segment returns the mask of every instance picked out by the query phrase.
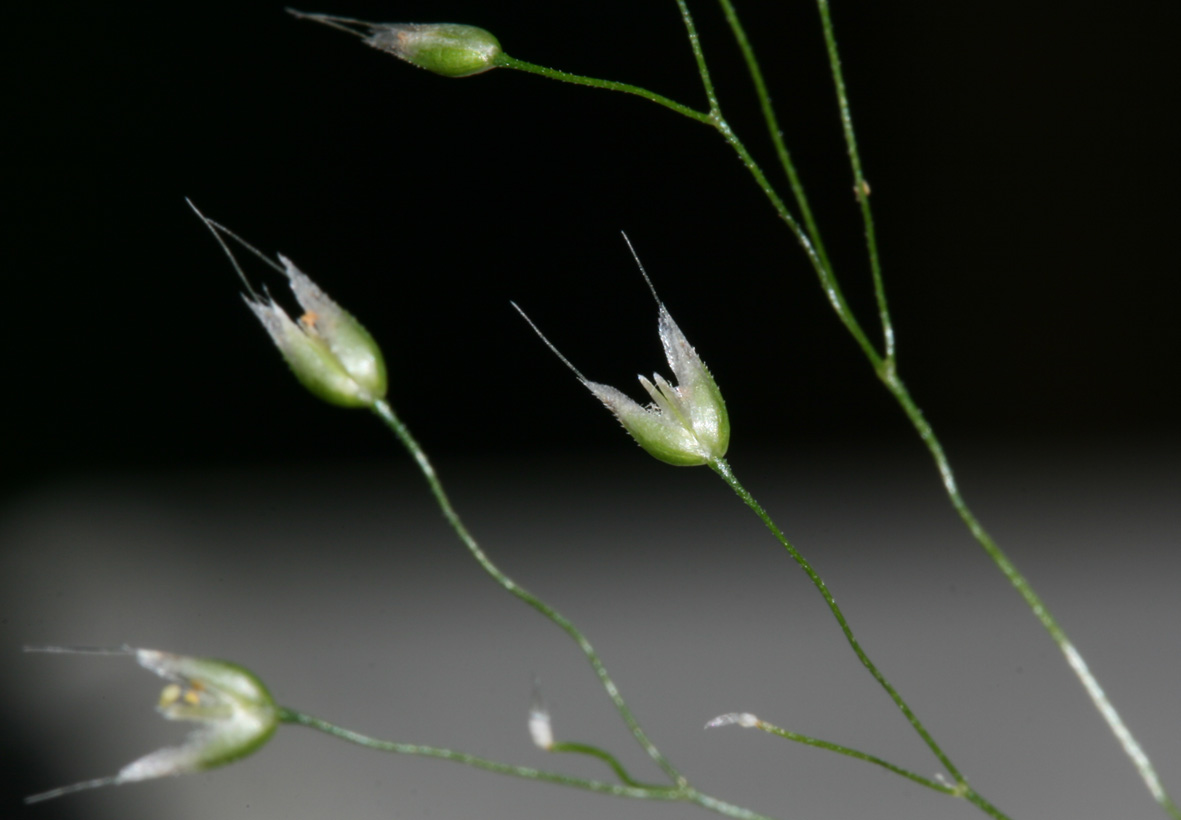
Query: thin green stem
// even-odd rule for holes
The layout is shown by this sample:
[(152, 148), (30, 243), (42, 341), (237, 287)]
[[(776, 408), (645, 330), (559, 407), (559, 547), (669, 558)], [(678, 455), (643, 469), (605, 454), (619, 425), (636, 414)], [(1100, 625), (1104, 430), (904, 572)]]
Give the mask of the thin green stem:
[(896, 399), (934, 459), (946, 493), (955, 509), (973, 536), (1023, 599), (1059, 648), (1097, 710), (1106, 722), (1153, 797), (1166, 813), (1177, 820), (1181, 820), (1181, 811), (1165, 789), (1150, 759), (1126, 725), (1080, 654), (1029, 582), (990, 535), (969, 508), (960, 492), (948, 458), (932, 428), (895, 372), (891, 370), (881, 376), (889, 391)]
[(341, 740), (370, 749), (390, 753), (442, 759), (497, 773), (533, 780), (538, 780), (623, 797), (675, 801), (684, 799), (678, 789), (671, 787), (653, 787), (611, 783), (575, 777), (533, 768), (508, 764), (444, 748), (380, 740), (336, 725), (329, 722), (298, 711), (284, 708), (280, 712), (280, 720), (318, 730)]
[[(884, 355), (879, 355), (864, 335), (840, 293), (835, 274), (820, 253), (806, 250), (838, 316), (867, 356), (874, 370), (898, 402), (934, 458), (951, 503), (976, 540), (1011, 583), (1058, 646), (1096, 708), (1118, 740), (1154, 799), (1174, 820), (1181, 820), (1181, 810), (1168, 794), (1146, 753), (1123, 721), (1076, 648), (1028, 582), (975, 517), (960, 494), (942, 446), (897, 374), (895, 347), (895, 337), (888, 306), (869, 197), (870, 190), (863, 171), (828, 0), (817, 0), (844, 136), (865, 230), (868, 254), (884, 342)], [(729, 0), (720, 0), (737, 40), (745, 55), (765, 116), (770, 108), (769, 97), (748, 43)], [(744, 162), (781, 217), (785, 209), (754, 164), (744, 156)], [(814, 231), (801, 190), (795, 193), (811, 235)], [(780, 133), (772, 114), (767, 121), (774, 140)], [(732, 146), (743, 156), (744, 151), (731, 140)]]
[(564, 631), (581, 649), (620, 715), (639, 744), (675, 784), (681, 787), (687, 787), (687, 781), (672, 765), (647, 736), (634, 716), (591, 644), (571, 621), (514, 581), (497, 567), (481, 549), (454, 509), (427, 455), (387, 402), (381, 399), (373, 407), (374, 412), (382, 419), (412, 456), (428, 484), (445, 518), (472, 555), (491, 577), (506, 590), (538, 611)]
[(872, 661), (857, 640), (841, 609), (822, 578), (774, 522), (770, 516), (738, 480), (726, 460), (720, 458), (710, 463), (711, 468), (726, 482), (740, 499), (754, 512), (806, 574), (822, 596), (840, 627), (847, 641), (858, 658), (895, 704), (931, 751), (957, 783), (965, 783), (964, 778), (907, 703)]
[(657, 789), (668, 787), (643, 783), (633, 778), (615, 757), (606, 751), (592, 745), (570, 742), (555, 742), (546, 751), (554, 753), (569, 753), (580, 754), (597, 758), (607, 764), (614, 772), (621, 782), (629, 787)]
[[(1021, 595), (1064, 654), (1067, 661), (1132, 762), (1154, 798), (1171, 817), (1181, 820), (1181, 811), (1166, 792), (1149, 759), (1117, 713), (1078, 652), (1026, 580), (978, 522), (956, 489), (953, 474), (937, 438), (900, 381), (895, 362), (894, 333), (887, 303), (869, 197), (869, 187), (863, 173), (828, 0), (817, 0), (857, 196), (862, 213), (884, 347), (881, 354), (869, 339), (847, 303), (831, 265), (778, 128), (761, 73), (730, 0), (719, 0), (746, 60), (776, 149), (803, 215), (804, 227), (792, 214), (762, 170), (722, 115), (686, 0), (677, 0), (711, 109), (705, 113), (635, 85), (572, 74), (500, 55), (495, 64), (566, 82), (636, 95), (716, 129), (729, 143), (773, 207), (803, 248), (835, 313), (861, 349), (874, 370), (903, 409), (934, 458), (952, 504), (981, 546)], [(549, 616), (581, 644), (610, 694), (615, 690), (583, 640), (554, 613)], [(616, 704), (639, 741), (659, 763), (663, 760), (646, 739), (619, 700)], [(498, 571), (484, 559), (480, 561), (496, 578)], [(497, 579), (520, 596), (511, 581)], [(478, 559), (483, 556), (472, 543), (468, 545)], [(541, 611), (544, 604), (529, 602)], [(423, 470), (431, 480), (429, 465)], [(445, 514), (449, 507), (442, 496)], [(984, 807), (982, 798), (973, 802)]]
[(529, 780), (547, 782), (597, 793), (632, 799), (692, 803), (721, 815), (739, 820), (775, 820), (770, 817), (718, 799), (685, 785), (673, 787), (653, 786), (634, 783), (619, 784), (571, 776), (530, 767), (509, 764), (450, 749), (382, 740), (359, 733), (293, 709), (281, 708), (278, 716), (282, 722), (304, 726), (368, 749), (389, 753), (441, 759), (496, 773)]
[(876, 368), (881, 366), (882, 358), (864, 331), (848, 304), (834, 272), (826, 267), (816, 248), (769, 181), (762, 169), (739, 138), (735, 135), (726, 122), (722, 121), (717, 128), (739, 157), (782, 220), (793, 233), (810, 261), (831, 306), (844, 326)]
[(697, 30), (686, 0), (676, 0), (697, 66), (698, 71), (709, 106), (710, 113), (716, 123), (721, 120), (720, 106), (706, 61)]
[(796, 238), (815, 271), (828, 300), (842, 322), (871, 361), (880, 362), (881, 357), (855, 317), (826, 258), (780, 196), (760, 166), (721, 114), (692, 20), (684, 1), (677, 0), (688, 31), (704, 86), (711, 105), (710, 112), (702, 112), (638, 86), (569, 73), (501, 55), (496, 59), (499, 67), (511, 68), (578, 85), (622, 92), (639, 96), (691, 119), (709, 125), (718, 131), (735, 152), (779, 216)]
[(791, 731), (757, 718), (753, 723), (740, 725), (750, 726), (794, 742), (827, 750), (879, 766), (928, 788), (940, 792), (956, 796), (960, 794), (961, 788), (936, 781), (859, 750)]
[(868, 356), (876, 358), (878, 354), (849, 307), (833, 271), (799, 179), (782, 138), (758, 64), (733, 7), (723, 0), (723, 9), (747, 61), (748, 69), (755, 82), (769, 130), (803, 216), (807, 231), (791, 212), (756, 160), (730, 126), (722, 113), (693, 20), (685, 0), (677, 0), (710, 107), (710, 123), (732, 147), (782, 220), (793, 234), (811, 263), (832, 306), (850, 333), (858, 342)]
[(741, 51), (757, 95), (769, 135), (792, 191), (803, 221), (821, 264), (827, 270), (832, 271), (832, 267), (808, 201), (803, 185), (785, 142), (755, 51), (751, 45), (731, 0), (719, 0), (723, 12)]
[(865, 230), (867, 250), (884, 341), (884, 357), (888, 366), (892, 366), (895, 351), (894, 332), (887, 302), (870, 202), (870, 188), (863, 173), (856, 137), (828, 0), (817, 0), (828, 55), (836, 92), (843, 131), (854, 180), (855, 197), (859, 203)]
[(669, 98), (641, 87), (625, 83), (574, 74), (528, 62), (511, 57), (506, 54), (501, 54), (495, 60), (496, 66), (518, 70), (556, 80), (573, 84), (636, 95), (696, 121), (713, 125), (710, 113), (699, 111)]
[(760, 729), (788, 740), (830, 751), (877, 765), (932, 790), (967, 800), (997, 820), (1010, 820), (1007, 816), (974, 791), (965, 781), (953, 785), (928, 778), (872, 755), (851, 748), (787, 730), (747, 714), (733, 714), (719, 717), (709, 723), (706, 727), (733, 724)]

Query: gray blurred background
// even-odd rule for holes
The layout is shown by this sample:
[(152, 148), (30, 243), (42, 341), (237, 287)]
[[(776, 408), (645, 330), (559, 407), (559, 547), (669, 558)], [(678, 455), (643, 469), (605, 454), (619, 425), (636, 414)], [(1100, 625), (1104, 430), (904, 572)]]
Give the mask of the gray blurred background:
[[(472, 528), (505, 569), (576, 620), (598, 646), (649, 732), (703, 789), (779, 817), (969, 817), (978, 813), (866, 766), (740, 729), (700, 731), (712, 715), (737, 709), (934, 773), (933, 761), (847, 650), (820, 599), (752, 517), (706, 471), (666, 468), (643, 455), (508, 308), (515, 298), (588, 377), (632, 390), (635, 374), (662, 368), (652, 305), (617, 233), (626, 228), (674, 316), (717, 375), (734, 419), (733, 465), (832, 585), (866, 645), (980, 789), (1016, 818), (1160, 816), (1041, 629), (958, 524), (916, 439), (831, 314), (798, 249), (717, 135), (642, 101), (501, 72), (458, 82), (430, 76), (267, 4), (216, 3), (152, 10), (30, 3), (8, 11), (1, 50), (10, 82), (3, 186), (8, 393), (0, 499), (0, 640), (7, 799), (108, 772), (179, 734), (151, 713), (159, 684), (125, 660), (20, 655), (23, 643), (135, 644), (238, 660), (262, 675), (283, 702), (373, 734), (602, 776), (595, 762), (543, 757), (524, 732), (532, 674), (541, 676), (561, 738), (603, 743), (651, 777), (580, 657), (555, 629), (485, 579), (444, 526), (408, 460), (373, 420), (316, 403), (300, 390), (238, 299), (235, 278), (183, 196), (268, 251), (284, 251), (366, 324), (387, 351), (393, 403), (436, 458)], [(900, 371), (948, 447), (969, 500), (1073, 635), (1176, 793), (1181, 792), (1178, 565), (1177, 309), (1177, 162), (1177, 4), (958, 4), (908, 2), (835, 10), (899, 337)], [(27, 817), (672, 818), (700, 813), (689, 807), (634, 804), (507, 780), (433, 761), (385, 758), (290, 728), (257, 757), (211, 775), (91, 793), (21, 811)], [(674, 3), (607, 0), (588, 6), (422, 1), (313, 8), (369, 20), (456, 20), (487, 26), (519, 58), (639, 84), (695, 105), (702, 97)], [(745, 18), (850, 301), (869, 327), (874, 306), (814, 7), (748, 2)], [(769, 169), (774, 165), (738, 55), (713, 4), (694, 5), (727, 116)]]
[[(525, 732), (532, 676), (539, 675), (559, 739), (597, 743), (617, 753), (638, 777), (660, 778), (617, 719), (580, 654), (556, 628), (493, 584), (449, 533), (405, 459), (383, 469), (244, 470), (63, 481), (29, 496), (3, 518), (3, 638), (10, 654), (0, 685), (24, 794), (107, 773), (183, 733), (151, 711), (161, 684), (128, 659), (14, 654), (21, 641), (138, 645), (234, 659), (259, 673), (281, 702), (385, 739), (443, 745), (511, 762), (605, 778), (605, 766), (536, 751)], [(706, 720), (725, 711), (749, 711), (787, 728), (851, 745), (932, 776), (939, 767), (848, 649), (818, 594), (757, 521), (707, 471), (667, 468), (621, 442), (618, 452), (573, 470), (568, 461), (445, 461), (440, 467), (472, 529), (502, 568), (572, 618), (592, 638), (647, 731), (701, 789), (778, 817), (970, 818), (976, 810), (855, 761), (739, 728), (702, 731)], [(1157, 811), (1048, 638), (956, 521), (931, 473), (912, 454), (833, 451), (825, 459), (740, 464), (750, 484), (824, 576), (863, 643), (979, 790), (1016, 818), (1152, 818)], [(1176, 534), (1181, 529), (1176, 452), (1025, 452), (968, 453), (962, 461), (967, 492), (1070, 632), (1174, 791), (1181, 752)], [(640, 804), (509, 779), (436, 761), (384, 756), (287, 726), (256, 756), (217, 772), (72, 796), (24, 810), (28, 817), (674, 818), (704, 815), (694, 807)]]

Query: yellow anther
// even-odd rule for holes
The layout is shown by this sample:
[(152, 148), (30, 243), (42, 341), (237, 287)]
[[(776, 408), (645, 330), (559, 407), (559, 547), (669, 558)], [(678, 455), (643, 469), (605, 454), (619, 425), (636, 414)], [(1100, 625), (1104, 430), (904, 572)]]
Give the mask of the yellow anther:
[(175, 703), (180, 697), (183, 690), (179, 685), (174, 683), (166, 686), (162, 691), (159, 704), (162, 707), (166, 707)]

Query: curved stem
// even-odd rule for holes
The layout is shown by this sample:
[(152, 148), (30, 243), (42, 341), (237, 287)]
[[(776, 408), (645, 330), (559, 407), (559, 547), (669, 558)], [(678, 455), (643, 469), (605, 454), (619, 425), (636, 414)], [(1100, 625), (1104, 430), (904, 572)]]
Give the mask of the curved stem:
[[(938, 782), (859, 750), (791, 731), (762, 720), (755, 718), (753, 722), (743, 723), (739, 720), (734, 721), (742, 725), (760, 729), (766, 732), (794, 742), (827, 750), (879, 766), (928, 788), (943, 793), (958, 796), (961, 790), (957, 787)], [(741, 718), (747, 716), (735, 716)]]
[[(949, 499), (970, 532), (1025, 601), (1033, 613), (1059, 647), (1068, 664), (1138, 772), (1153, 798), (1174, 820), (1181, 820), (1181, 810), (1168, 794), (1146, 753), (1127, 727), (1076, 648), (1028, 582), (975, 517), (960, 494), (942, 446), (898, 376), (895, 353), (895, 338), (884, 286), (869, 195), (871, 190), (864, 176), (828, 0), (817, 0), (858, 202), (862, 214), (875, 294), (884, 342), (884, 356), (877, 353), (844, 302), (836, 278), (823, 255), (804, 247), (838, 316), (864, 352), (878, 376), (898, 402), (934, 458)], [(730, 0), (720, 0), (731, 26), (747, 61), (773, 140), (780, 135), (770, 110), (769, 97)], [(784, 215), (784, 207), (740, 144), (729, 140), (773, 205), (798, 237), (800, 232)], [(791, 182), (811, 235), (813, 231), (803, 193)], [(817, 237), (816, 247), (823, 251)]]
[(848, 304), (834, 272), (826, 267), (818, 251), (769, 181), (757, 162), (724, 120), (716, 127), (739, 157), (782, 220), (793, 233), (810, 261), (831, 306), (844, 326), (877, 370), (883, 366), (883, 359), (865, 333)]
[(710, 463), (711, 467), (759, 518), (807, 575), (826, 602), (854, 653), (899, 709), (913, 728), (956, 782), (962, 784), (966, 782), (961, 774), (902, 697), (872, 661), (857, 640), (841, 609), (821, 577), (778, 527), (769, 515), (737, 479), (725, 459), (718, 459)]
[(695, 60), (700, 78), (709, 104), (710, 115), (716, 120), (720, 118), (720, 108), (718, 100), (693, 18), (688, 7), (686, 0), (676, 0)]
[(634, 799), (685, 802), (693, 803), (716, 813), (739, 820), (774, 820), (772, 818), (712, 797), (687, 786), (666, 787), (637, 784), (618, 784), (566, 775), (530, 767), (508, 764), (450, 749), (382, 740), (356, 732), (302, 712), (287, 708), (280, 708), (278, 717), (282, 722), (304, 726), (324, 733), (341, 740), (366, 748), (389, 753), (441, 759), (504, 775), (576, 788), (592, 792)]
[(831, 305), (846, 328), (876, 367), (881, 364), (881, 357), (855, 317), (826, 258), (774, 188), (757, 162), (721, 114), (692, 20), (683, 0), (677, 0), (690, 36), (702, 81), (711, 105), (710, 112), (702, 112), (638, 86), (574, 74), (526, 62), (504, 55), (497, 57), (497, 66), (516, 69), (561, 81), (584, 86), (619, 91), (639, 96), (698, 122), (707, 124), (716, 129), (737, 154), (779, 216), (796, 238), (812, 266)]
[(604, 762), (611, 768), (622, 783), (632, 787), (653, 789), (668, 788), (657, 785), (643, 783), (634, 779), (614, 756), (604, 750), (591, 745), (571, 742), (557, 742), (550, 746), (546, 751), (554, 753), (569, 753), (580, 754), (596, 758)]
[(885, 358), (888, 365), (892, 365), (895, 349), (893, 329), (888, 307), (877, 245), (876, 234), (869, 200), (870, 188), (864, 177), (835, 35), (828, 0), (817, 0), (832, 75), (836, 91), (841, 122), (854, 181), (854, 189), (860, 208), (865, 229), (867, 250), (884, 341)]
[(767, 130), (787, 179), (811, 241), (822, 265), (827, 270), (833, 270), (803, 186), (784, 140), (759, 63), (731, 0), (718, 0), (745, 61), (760, 104)]
[(385, 400), (374, 403), (373, 410), (388, 426), (414, 458), (447, 521), (476, 560), (503, 588), (538, 611), (564, 631), (580, 648), (598, 677), (601, 684), (636, 740), (674, 783), (683, 788), (687, 786), (687, 782), (645, 734), (591, 644), (569, 620), (527, 590), (520, 586), (498, 568), (481, 549), (452, 506), (434, 469), (426, 454)]
[(896, 399), (934, 459), (947, 495), (956, 511), (973, 536), (1023, 599), (1063, 654), (1068, 664), (1127, 755), (1156, 802), (1173, 818), (1181, 820), (1181, 811), (1165, 789), (1151, 761), (1122, 719), (1080, 654), (1029, 582), (984, 528), (969, 508), (960, 492), (949, 461), (938, 438), (896, 373), (891, 370), (881, 376), (888, 390)]
[[(566, 82), (636, 95), (716, 129), (731, 146), (777, 213), (800, 243), (835, 313), (902, 408), (933, 455), (952, 504), (982, 547), (1019, 593), (1054, 640), (1156, 800), (1173, 819), (1181, 820), (1181, 810), (1170, 798), (1145, 752), (1121, 719), (1078, 652), (1025, 579), (977, 521), (956, 489), (953, 474), (938, 440), (898, 378), (895, 363), (894, 333), (886, 299), (867, 184), (862, 169), (828, 1), (817, 0), (858, 200), (860, 204), (884, 344), (883, 353), (879, 353), (848, 306), (828, 258), (782, 139), (759, 68), (729, 0), (719, 0), (747, 61), (773, 141), (800, 208), (807, 230), (796, 220), (762, 170), (722, 116), (686, 0), (677, 0), (710, 104), (709, 112), (702, 112), (638, 86), (572, 74), (500, 55), (495, 64)], [(667, 773), (672, 770), (635, 724), (586, 641), (556, 613), (524, 595), (483, 557), (473, 542), (465, 541), (483, 566), (507, 588), (544, 612), (580, 644), (636, 737)], [(415, 454), (429, 481), (434, 477), (415, 444)], [(450, 520), (453, 516), (440, 489), (435, 492)], [(462, 538), (466, 532), (456, 517), (453, 522)], [(983, 798), (971, 801), (983, 807)]]
[(497, 67), (514, 69), (539, 75), (547, 78), (578, 85), (621, 92), (638, 96), (674, 111), (691, 119), (712, 125), (710, 115), (639, 86), (603, 79), (574, 74), (521, 60), (502, 54), (494, 60)]
[(353, 744), (383, 752), (441, 759), (511, 776), (554, 783), (617, 796), (642, 799), (677, 800), (683, 799), (677, 789), (669, 787), (644, 787), (610, 783), (569, 776), (528, 767), (502, 763), (473, 755), (444, 748), (380, 740), (336, 725), (329, 722), (295, 710), (282, 708), (279, 716), (281, 721), (311, 728)]

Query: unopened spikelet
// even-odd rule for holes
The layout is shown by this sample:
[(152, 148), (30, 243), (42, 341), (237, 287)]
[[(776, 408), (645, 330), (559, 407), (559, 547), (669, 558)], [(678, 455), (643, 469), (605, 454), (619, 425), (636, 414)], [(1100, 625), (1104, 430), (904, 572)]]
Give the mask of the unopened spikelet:
[(413, 65), (443, 76), (456, 78), (476, 75), (496, 67), (503, 51), (497, 38), (487, 30), (471, 25), (452, 23), (371, 23), (349, 18), (289, 11), (296, 17), (315, 21), (359, 36), (368, 45), (391, 54)]
[(370, 407), (385, 396), (387, 385), (386, 369), (380, 350), (370, 334), (355, 318), (327, 296), (316, 284), (285, 257), (279, 256), (292, 289), (304, 313), (296, 323), (271, 297), (252, 294), (244, 297), (248, 305), (263, 325), (297, 378), (309, 391), (327, 402), (347, 407)]
[[(332, 404), (347, 407), (372, 407), (385, 396), (388, 383), (386, 366), (380, 349), (371, 335), (351, 314), (326, 295), (312, 280), (284, 256), (279, 255), (279, 264), (270, 259), (227, 228), (207, 218), (190, 202), (191, 206), (213, 234), (246, 287), (243, 299), (262, 324), (297, 379), (314, 395)], [(285, 276), (303, 313), (296, 321), (265, 291), (261, 295), (250, 284), (226, 242), (225, 237), (231, 238)]]
[(484, 29), (462, 24), (439, 23), (435, 24), (388, 24), (374, 27), (374, 33), (365, 39), (369, 45), (388, 52), (416, 66), (447, 77), (465, 77), (485, 72), (496, 66), (496, 58), (503, 52), (496, 37)]

